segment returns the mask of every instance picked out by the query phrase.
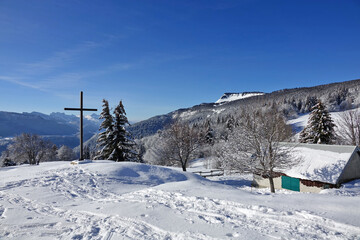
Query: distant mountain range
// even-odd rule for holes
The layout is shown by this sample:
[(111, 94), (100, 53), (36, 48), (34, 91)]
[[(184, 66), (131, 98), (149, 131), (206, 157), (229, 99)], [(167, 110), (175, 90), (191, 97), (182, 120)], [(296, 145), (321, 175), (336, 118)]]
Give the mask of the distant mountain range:
[[(11, 140), (11, 138), (22, 133), (31, 133), (40, 135), (58, 145), (66, 145), (73, 148), (79, 145), (79, 117), (62, 113), (51, 113), (49, 115), (37, 112), (25, 113), (17, 113), (0, 111), (0, 151), (4, 149)], [(100, 124), (99, 115), (94, 114), (84, 117), (84, 139), (86, 140), (92, 137), (96, 132), (97, 134)]]

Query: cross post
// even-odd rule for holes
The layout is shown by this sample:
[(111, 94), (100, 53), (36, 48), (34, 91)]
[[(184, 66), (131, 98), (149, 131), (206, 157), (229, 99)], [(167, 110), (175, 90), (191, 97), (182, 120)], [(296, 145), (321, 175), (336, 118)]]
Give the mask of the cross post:
[(83, 153), (83, 111), (97, 111), (97, 109), (93, 109), (83, 108), (83, 93), (81, 90), (80, 95), (80, 108), (64, 108), (64, 110), (79, 111), (80, 111), (80, 159), (78, 160), (84, 160)]

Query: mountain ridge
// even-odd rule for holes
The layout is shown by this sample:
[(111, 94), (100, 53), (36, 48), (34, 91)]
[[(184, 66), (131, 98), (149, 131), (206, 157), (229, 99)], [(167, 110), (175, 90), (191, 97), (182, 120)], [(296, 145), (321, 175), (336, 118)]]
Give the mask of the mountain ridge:
[(284, 114), (288, 118), (294, 117), (299, 114), (309, 112), (316, 98), (322, 99), (329, 111), (338, 111), (343, 109), (347, 109), (360, 106), (360, 96), (358, 96), (360, 92), (360, 79), (354, 80), (325, 84), (309, 87), (287, 88), (246, 98), (238, 99), (232, 101), (220, 103), (203, 103), (187, 108), (183, 108), (175, 110), (166, 114), (158, 115), (142, 121), (133, 124), (128, 128), (135, 138), (140, 138), (152, 135), (161, 130), (173, 121), (178, 120), (193, 122), (200, 122), (210, 118), (214, 121), (219, 117), (227, 115), (232, 115), (237, 111), (248, 108), (254, 109), (264, 107), (277, 106)]
[[(21, 113), (0, 111), (0, 152), (5, 149), (8, 144), (10, 143), (12, 138), (25, 132), (40, 135), (59, 146), (66, 145), (73, 148), (79, 144), (79, 117), (74, 115), (69, 115), (62, 113), (55, 112), (50, 114), (45, 114), (38, 112), (25, 112)], [(84, 139), (86, 140), (92, 137), (99, 129), (100, 121), (97, 114), (93, 114), (90, 120), (84, 117)]]

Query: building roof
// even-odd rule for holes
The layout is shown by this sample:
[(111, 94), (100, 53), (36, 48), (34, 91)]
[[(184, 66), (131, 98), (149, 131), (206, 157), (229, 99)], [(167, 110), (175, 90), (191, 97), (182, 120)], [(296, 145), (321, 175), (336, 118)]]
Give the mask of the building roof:
[(354, 146), (326, 145), (320, 144), (296, 144), (292, 154), (299, 159), (299, 164), (295, 166), (288, 170), (282, 172), (289, 176), (293, 177), (315, 181), (319, 181), (329, 183), (336, 184), (337, 181), (342, 171), (354, 152), (358, 148)]

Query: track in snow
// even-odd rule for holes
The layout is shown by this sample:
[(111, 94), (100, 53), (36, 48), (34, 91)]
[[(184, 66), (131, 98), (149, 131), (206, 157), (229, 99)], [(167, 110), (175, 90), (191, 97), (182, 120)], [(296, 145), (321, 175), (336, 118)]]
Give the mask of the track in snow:
[(115, 233), (123, 239), (208, 239), (208, 237), (201, 234), (185, 233), (174, 233), (163, 230), (146, 222), (124, 217), (116, 216), (109, 216), (82, 211), (65, 210), (36, 202), (17, 195), (7, 194), (0, 192), (0, 199), (4, 200), (13, 206), (20, 206), (25, 210), (30, 212), (38, 218), (42, 217), (66, 219), (69, 224), (63, 224), (55, 222), (44, 224), (31, 224), (11, 226), (3, 225), (3, 230), (0, 230), (0, 238), (20, 238), (33, 237), (31, 230), (33, 228), (43, 228), (42, 236), (53, 236), (57, 238), (74, 239), (110, 239)]
[(177, 212), (185, 215), (189, 219), (199, 219), (209, 224), (228, 224), (232, 225), (234, 229), (239, 228), (248, 228), (256, 231), (268, 236), (277, 237), (288, 236), (295, 239), (359, 239), (360, 233), (360, 229), (357, 227), (337, 222), (311, 213), (306, 211), (279, 211), (265, 206), (249, 205), (244, 205), (240, 203), (223, 200), (213, 199), (191, 196), (186, 196), (180, 193), (169, 192), (153, 189), (144, 190), (122, 195), (123, 199), (128, 201), (139, 202), (155, 207), (158, 205), (162, 205), (172, 209)]
[[(131, 218), (121, 217), (117, 215), (107, 215), (92, 213), (87, 211), (67, 210), (24, 197), (17, 194), (8, 193), (7, 191), (21, 187), (27, 188), (34, 187), (44, 187), (50, 189), (56, 194), (60, 194), (70, 200), (98, 202), (118, 202), (122, 200), (121, 196), (107, 191), (102, 190), (105, 184), (116, 181), (116, 179), (109, 179), (100, 175), (85, 171), (79, 168), (72, 169), (67, 171), (52, 171), (51, 175), (29, 179), (11, 182), (0, 188), (0, 203), (6, 204), (8, 209), (21, 209), (28, 212), (28, 215), (32, 215), (35, 220), (37, 219), (43, 223), (20, 224), (9, 225), (4, 222), (0, 222), (0, 239), (11, 239), (15, 238), (22, 239), (36, 239), (37, 237), (32, 230), (42, 229), (41, 237), (48, 239), (56, 238), (61, 239), (118, 239), (119, 235), (123, 239), (198, 239), (202, 240), (209, 239), (213, 239), (205, 235), (197, 233), (177, 233), (166, 231), (143, 221)], [(0, 220), (6, 208), (0, 205)], [(44, 223), (43, 219), (55, 219), (54, 222)], [(60, 223), (64, 218), (66, 223)]]
[[(9, 182), (0, 188), (0, 239), (36, 239), (40, 238), (47, 239), (168, 239), (215, 239), (204, 232), (200, 233), (185, 231), (174, 232), (163, 229), (138, 217), (121, 217), (116, 212), (108, 214), (97, 213), (76, 208), (76, 204), (69, 206), (71, 202), (93, 204), (97, 206), (115, 206), (119, 203), (139, 204), (155, 212), (161, 208), (178, 215), (189, 224), (195, 226), (220, 227), (233, 230), (224, 237), (233, 238), (242, 238), (241, 233), (248, 231), (258, 233), (259, 238), (269, 238), (318, 239), (359, 239), (360, 233), (360, 228), (342, 223), (320, 216), (308, 211), (281, 211), (265, 206), (249, 205), (218, 199), (186, 195), (178, 192), (166, 191), (148, 186), (144, 189), (123, 194), (117, 194), (109, 191), (108, 184), (121, 184), (120, 180), (96, 173), (77, 167), (45, 172), (39, 177), (23, 180)], [(21, 189), (37, 189), (40, 187), (49, 192), (63, 197), (68, 205), (53, 206), (51, 203), (42, 201), (33, 196), (25, 197)], [(19, 212), (25, 212), (29, 219), (18, 223), (8, 223), (7, 218)]]

